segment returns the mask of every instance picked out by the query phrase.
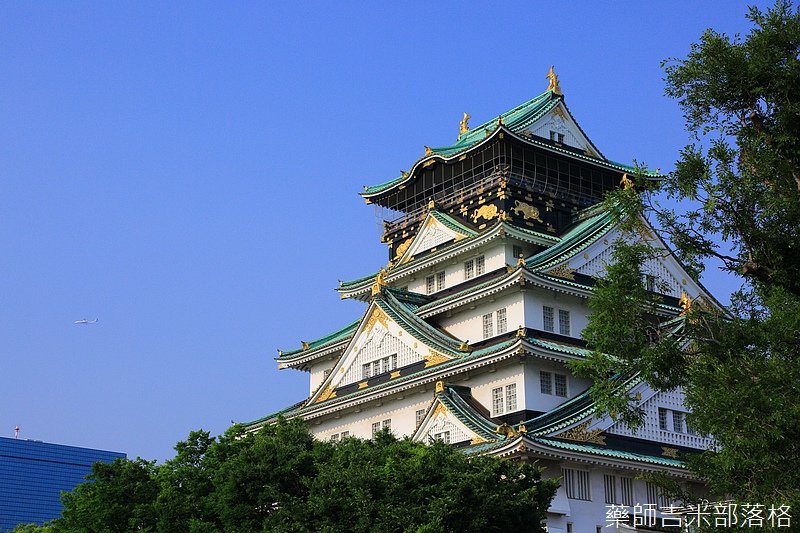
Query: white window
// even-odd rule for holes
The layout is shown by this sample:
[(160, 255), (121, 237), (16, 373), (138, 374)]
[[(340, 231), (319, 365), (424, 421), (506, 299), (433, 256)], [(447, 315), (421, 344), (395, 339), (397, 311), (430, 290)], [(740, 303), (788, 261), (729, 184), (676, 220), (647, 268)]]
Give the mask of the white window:
[(646, 485), (647, 493), (647, 497), (648, 501), (646, 503), (654, 504), (658, 507), (667, 507), (669, 504), (666, 498), (662, 489), (658, 486), (652, 483), (648, 482)]
[(545, 371), (540, 371), (541, 394), (553, 395), (552, 382), (552, 373)]
[(644, 274), (644, 286), (647, 291), (656, 292), (656, 279), (654, 275), (650, 274)]
[(521, 246), (514, 245), (512, 248), (512, 254), (515, 260), (519, 259), (523, 254), (523, 250)]
[(397, 369), (397, 354), (393, 354), (362, 365), (362, 379), (367, 379)]
[(555, 395), (562, 397), (567, 397), (567, 382), (566, 375), (560, 374), (554, 374), (554, 387)]
[(466, 280), (470, 279), (475, 276), (474, 272), (475, 272), (474, 260), (469, 260), (464, 263), (464, 279)]
[(493, 416), (499, 415), (503, 414), (504, 401), (503, 394), (503, 387), (501, 387), (492, 389), (492, 408)]
[(342, 433), (341, 431), (340, 438), (343, 439), (349, 437), (350, 433), (349, 431), (343, 431)]
[(372, 424), (372, 438), (376, 438), (375, 437), (380, 430), (381, 428), (381, 423), (379, 422), (375, 422), (373, 423)]
[(340, 434), (339, 433), (335, 433), (330, 436), (330, 441), (332, 442), (336, 442), (339, 440), (340, 436)]
[(559, 310), (559, 333), (563, 335), (570, 335), (570, 315), (569, 311), (565, 310)]
[(506, 308), (501, 308), (496, 312), (497, 326), (497, 332), (498, 334), (507, 332), (507, 312)]
[(512, 383), (505, 386), (492, 389), (492, 409), (493, 417), (507, 413), (511, 413), (517, 410), (517, 397), (516, 384)]
[(547, 306), (543, 306), (543, 330), (550, 332), (554, 332), (554, 308)]
[(564, 481), (565, 490), (568, 498), (582, 500), (591, 500), (589, 488), (589, 471), (563, 468), (562, 473)]
[(419, 427), (425, 415), (426, 411), (425, 409), (419, 409), (421, 410), (416, 410), (415, 415), (416, 423), (416, 427)]
[(485, 339), (490, 338), (493, 334), (493, 314), (489, 313), (482, 316), (483, 322), (483, 338)]
[(618, 503), (616, 493), (616, 477), (613, 475), (609, 475), (607, 473), (604, 477), (604, 487), (605, 503), (610, 504), (614, 504)]
[(506, 413), (510, 413), (516, 411), (517, 407), (517, 401), (516, 384), (510, 384), (505, 386), (505, 395)]
[(445, 287), (445, 273), (443, 270), (442, 272), (438, 272), (436, 275), (436, 290), (439, 291), (444, 289)]
[(450, 444), (450, 431), (444, 431), (436, 433), (435, 433), (431, 435), (432, 439), (441, 441), (446, 444)]
[(391, 419), (386, 419), (381, 422), (381, 429), (385, 429), (389, 431), (391, 431)]
[(435, 290), (435, 277), (436, 276), (433, 275), (426, 277), (426, 294), (432, 294)]
[(475, 276), (479, 276), (485, 273), (485, 260), (484, 256), (480, 256), (475, 259)]
[(673, 427), (675, 432), (682, 433), (684, 432), (684, 413), (677, 411), (672, 411), (673, 419)]
[(629, 477), (620, 477), (621, 501), (616, 503), (620, 503), (627, 506), (634, 506), (634, 491), (633, 478)]
[(668, 410), (663, 408), (658, 408), (659, 420), (659, 428), (662, 430), (668, 430)]
[(686, 430), (687, 434), (694, 436), (697, 435), (697, 432), (692, 428), (687, 419), (686, 424)]
[(362, 379), (369, 379), (372, 375), (372, 363), (366, 363), (362, 365)]
[(325, 369), (323, 372), (323, 379), (325, 379), (331, 374), (332, 370), (332, 368), (328, 368), (330, 369)]

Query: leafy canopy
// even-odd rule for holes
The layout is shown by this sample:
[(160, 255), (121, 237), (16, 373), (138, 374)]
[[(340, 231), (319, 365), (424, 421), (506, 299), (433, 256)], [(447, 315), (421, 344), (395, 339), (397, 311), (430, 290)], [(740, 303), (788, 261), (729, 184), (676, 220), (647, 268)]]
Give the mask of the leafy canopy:
[[(658, 390), (684, 387), (692, 429), (713, 436), (720, 448), (690, 458), (690, 467), (707, 482), (714, 497), (732, 497), (742, 502), (788, 504), (800, 510), (800, 354), (800, 12), (787, 1), (779, 1), (766, 12), (750, 8), (751, 31), (745, 37), (732, 37), (707, 29), (685, 58), (665, 61), (666, 93), (678, 101), (693, 141), (682, 150), (674, 171), (656, 183), (638, 176), (635, 187), (616, 191), (607, 200), (609, 207), (616, 210), (626, 234), (615, 246), (615, 261), (590, 302), (593, 312), (584, 334), (596, 353), (574, 370), (598, 381), (592, 391), (601, 410), (635, 426), (641, 415), (625, 395), (615, 394), (616, 377), (638, 372)], [(641, 289), (645, 261), (658, 250), (643, 246), (637, 227), (649, 218), (693, 274), (699, 277), (707, 260), (717, 260), (721, 270), (742, 282), (727, 311), (702, 300), (691, 301), (679, 319), (660, 324), (651, 311), (655, 295)], [(666, 208), (665, 200), (679, 208)]]

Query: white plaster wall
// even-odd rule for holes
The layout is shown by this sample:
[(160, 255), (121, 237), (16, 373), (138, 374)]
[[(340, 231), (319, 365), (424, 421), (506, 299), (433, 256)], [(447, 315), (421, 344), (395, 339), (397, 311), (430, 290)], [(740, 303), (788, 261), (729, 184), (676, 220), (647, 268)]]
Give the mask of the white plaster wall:
[[(591, 382), (587, 379), (574, 376), (563, 363), (533, 358), (526, 358), (524, 366), (526, 396), (525, 401), (528, 409), (536, 411), (549, 411), (573, 397), (583, 392), (589, 387)], [(542, 394), (541, 385), (540, 370), (567, 375), (567, 397), (556, 396), (555, 394)]]
[(310, 377), (309, 396), (318, 388), (325, 378), (324, 374), (325, 370), (331, 369), (334, 365), (339, 354), (334, 357), (328, 358), (327, 357), (321, 360), (315, 361), (313, 365), (310, 366)]
[(396, 437), (410, 436), (416, 430), (416, 411), (420, 409), (427, 409), (434, 399), (434, 389), (431, 385), (406, 392), (402, 397), (394, 397), (368, 403), (330, 416), (324, 419), (313, 419), (308, 422), (309, 431), (317, 438), (323, 440), (329, 439), (332, 434), (350, 430), (350, 435), (368, 440), (372, 435), (372, 423), (390, 419), (392, 432)]
[(515, 331), (524, 321), (524, 308), (522, 292), (514, 291), (505, 291), (485, 298), (475, 303), (475, 307), (464, 306), (451, 316), (442, 316), (438, 318), (438, 325), (457, 338), (475, 343), (483, 340), (483, 315), (493, 313), (493, 336), (500, 335), (497, 331), (496, 310), (506, 307), (507, 319), (507, 328), (505, 332)]
[(459, 384), (470, 387), (473, 398), (487, 409), (491, 414), (492, 404), (492, 388), (503, 387), (512, 383), (516, 383), (517, 403), (517, 412), (526, 409), (525, 392), (524, 368), (517, 358), (496, 365), (490, 366), (483, 373), (471, 375), (468, 381)]
[(581, 332), (588, 323), (589, 310), (585, 299), (561, 293), (535, 288), (524, 291), (524, 301), (525, 325), (530, 328), (544, 330), (543, 321), (543, 306), (549, 306), (554, 308), (554, 319), (555, 333), (559, 333), (558, 316), (558, 309), (570, 311), (570, 337), (580, 338)]
[(445, 271), (445, 286), (443, 290), (464, 282), (464, 263), (469, 260), (483, 255), (485, 260), (485, 272), (489, 272), (506, 265), (506, 247), (503, 241), (494, 241), (494, 243), (480, 248), (466, 252), (446, 261), (440, 261), (430, 267), (399, 279), (393, 282), (393, 286), (399, 288), (407, 286), (409, 291), (426, 294), (426, 278), (441, 271)]

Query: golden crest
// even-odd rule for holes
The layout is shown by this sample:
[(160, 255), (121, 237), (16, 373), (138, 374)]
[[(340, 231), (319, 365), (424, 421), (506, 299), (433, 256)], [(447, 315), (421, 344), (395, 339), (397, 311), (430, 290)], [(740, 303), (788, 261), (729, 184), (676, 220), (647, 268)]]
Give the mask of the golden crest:
[(554, 66), (551, 66), (548, 73), (546, 77), (549, 81), (547, 89), (557, 95), (561, 95), (563, 94), (560, 87), (558, 77), (554, 70)]
[(384, 311), (378, 307), (375, 308), (367, 321), (365, 325), (364, 331), (368, 332), (372, 330), (376, 323), (380, 323), (384, 328), (388, 329), (388, 318)]
[(335, 389), (331, 385), (325, 389), (317, 399), (316, 403), (322, 402), (336, 397)]
[(426, 368), (446, 362), (450, 360), (450, 358), (436, 352), (432, 351), (428, 355), (424, 357), (425, 363), (424, 368)]
[(679, 450), (676, 448), (662, 446), (662, 455), (666, 457), (672, 458), (676, 458), (677, 460)]
[(463, 135), (465, 133), (470, 130), (469, 129), (468, 122), (471, 117), (467, 112), (464, 112), (464, 114), (459, 127), (459, 136)]
[(587, 442), (596, 444), (605, 445), (605, 437), (601, 435), (603, 430), (599, 429), (588, 430), (591, 420), (588, 420), (568, 430), (553, 436), (556, 438), (581, 442)]
[(575, 280), (575, 269), (569, 267), (568, 263), (564, 263), (546, 272), (546, 274), (553, 276), (571, 280)]

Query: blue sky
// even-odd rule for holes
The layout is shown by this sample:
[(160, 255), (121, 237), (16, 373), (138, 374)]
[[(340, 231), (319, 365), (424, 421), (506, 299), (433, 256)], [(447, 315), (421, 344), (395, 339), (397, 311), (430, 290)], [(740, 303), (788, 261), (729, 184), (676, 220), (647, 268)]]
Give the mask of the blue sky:
[[(611, 159), (670, 170), (687, 138), (678, 106), (663, 95), (661, 59), (683, 56), (707, 26), (730, 34), (747, 31), (744, 2), (555, 2), (453, 3), (79, 2), (3, 3), (0, 7), (0, 324), (0, 435), (11, 436), (18, 423), (23, 438), (109, 449), (160, 461), (171, 457), (173, 444), (198, 427), (220, 434), (234, 421), (252, 420), (303, 398), (307, 391), (307, 374), (275, 368), (276, 349), (293, 349), (358, 317), (365, 304), (338, 300), (337, 281), (371, 273), (388, 261), (374, 212), (357, 195), (364, 185), (391, 180), (423, 154), (423, 145), (445, 145), (455, 140), (464, 110), (479, 124), (544, 91), (546, 70), (554, 64), (571, 111), (598, 147)], [(723, 302), (736, 284), (711, 269), (702, 280)], [(74, 320), (100, 318), (97, 325), (75, 326)]]

